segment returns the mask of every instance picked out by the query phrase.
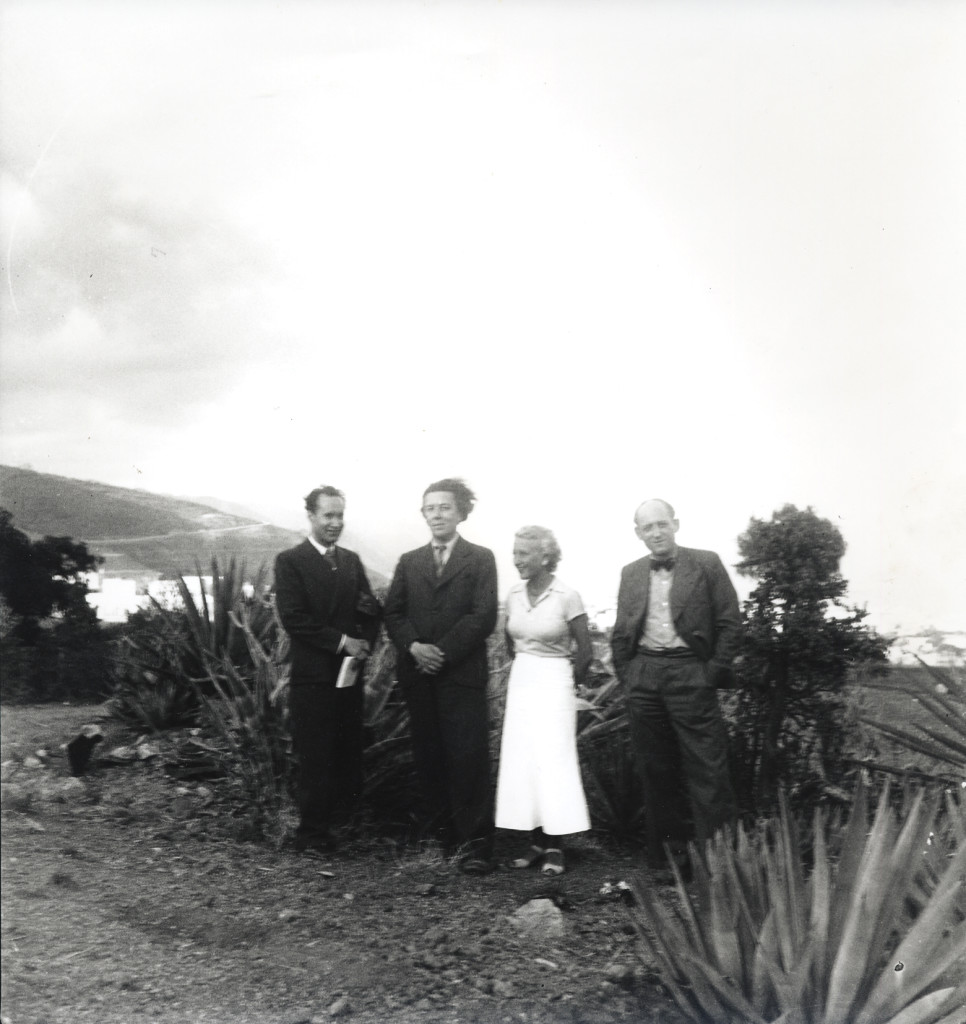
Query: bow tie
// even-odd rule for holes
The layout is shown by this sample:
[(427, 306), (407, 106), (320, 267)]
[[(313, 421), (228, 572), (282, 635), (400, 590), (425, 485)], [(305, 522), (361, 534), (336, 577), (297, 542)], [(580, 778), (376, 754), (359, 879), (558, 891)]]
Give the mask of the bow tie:
[(671, 558), (662, 560), (656, 560), (652, 558), (650, 562), (650, 571), (666, 570), (669, 571), (673, 570), (675, 563), (675, 559)]

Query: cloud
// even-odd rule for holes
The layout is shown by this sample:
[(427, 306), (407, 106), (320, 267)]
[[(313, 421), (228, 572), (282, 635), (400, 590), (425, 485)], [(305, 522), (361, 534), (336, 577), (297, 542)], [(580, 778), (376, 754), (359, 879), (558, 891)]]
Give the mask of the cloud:
[(12, 253), (11, 282), (16, 304), (4, 318), (5, 415), (16, 418), (25, 404), (30, 407), (29, 419), (55, 417), (68, 399), (73, 421), (81, 426), (94, 405), (110, 406), (112, 418), (142, 425), (190, 415), (192, 407), (228, 396), (241, 369), (268, 358), (279, 342), (264, 330), (260, 288), (269, 273), (259, 250), (211, 206), (181, 205), (133, 191), (115, 177), (96, 168), (81, 165), (68, 176), (59, 169), (37, 180), (32, 220), (17, 235)]

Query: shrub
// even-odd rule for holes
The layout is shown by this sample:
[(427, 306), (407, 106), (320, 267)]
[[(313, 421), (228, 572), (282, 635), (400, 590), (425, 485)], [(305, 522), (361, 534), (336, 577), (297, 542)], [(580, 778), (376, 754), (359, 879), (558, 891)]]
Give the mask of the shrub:
[[(962, 895), (966, 858), (962, 823), (963, 807), (951, 800), (958, 823), (954, 830), (936, 830), (939, 796), (909, 792), (901, 820), (891, 806), (888, 787), (884, 788), (869, 832), (867, 791), (860, 784), (847, 825), (830, 824), (826, 810), (816, 808), (811, 836), (810, 876), (786, 798), (780, 798), (780, 817), (749, 833), (739, 826), (735, 836), (722, 832), (700, 852), (693, 848), (694, 896), (678, 877), (679, 910), (660, 904), (639, 879), (632, 885), (639, 906), (631, 911), (639, 937), (660, 964), (663, 978), (686, 1018), (706, 1024), (735, 1019), (760, 1024), (961, 1024), (966, 1006), (966, 923)], [(941, 833), (952, 841), (936, 842)]]
[(113, 669), (113, 686), (110, 704), (111, 716), (138, 731), (158, 731), (196, 724), (199, 710), (197, 696), (183, 665), (184, 655), (188, 642), (188, 628), (184, 613), (155, 607), (131, 615), (116, 647)]
[[(215, 557), (211, 564), (212, 590), (211, 601), (203, 590), (197, 602), (182, 576), (176, 578), (182, 606), (171, 610), (155, 602), (149, 611), (132, 614), (115, 656), (112, 714), (136, 729), (162, 730), (197, 723), (199, 708), (199, 692), (211, 694), (210, 669), (228, 662), (247, 680), (256, 674), (257, 656), (253, 655), (246, 628), (262, 650), (271, 648), (279, 629), (271, 603), (260, 597), (265, 588), (266, 568), (259, 568), (251, 585), (255, 596), (247, 596), (245, 567), (232, 558), (224, 570)], [(237, 616), (242, 609), (246, 610), (244, 629)]]
[[(961, 774), (966, 762), (966, 685), (951, 671), (943, 671), (922, 662), (923, 670), (894, 669), (888, 676), (862, 677), (856, 681), (859, 688), (884, 694), (887, 706), (899, 710), (898, 720), (908, 724), (899, 725), (861, 711), (858, 716), (859, 722), (891, 740), (900, 749), (920, 756), (920, 762), (928, 774), (939, 775), (943, 768), (951, 767)], [(939, 782), (948, 782), (948, 777), (940, 777)]]
[(841, 771), (844, 736), (842, 725), (842, 690), (850, 672), (856, 663), (885, 664), (886, 642), (866, 623), (867, 613), (844, 603), (847, 585), (838, 568), (847, 545), (836, 525), (816, 515), (812, 509), (785, 505), (766, 522), (752, 517), (748, 529), (737, 539), (740, 555), (737, 572), (756, 581), (744, 607), (744, 624), (739, 679), (743, 687), (728, 700), (732, 728), (730, 732), (736, 793), (742, 810), (751, 813), (772, 813), (780, 786), (798, 807), (809, 805)]
[[(284, 812), (290, 804), (292, 779), (294, 766), (282, 697), (288, 673), (285, 654), (289, 640), (281, 629), (264, 630), (264, 614), (241, 601), (230, 613), (232, 623), (247, 642), (250, 669), (241, 670), (225, 652), (218, 658), (209, 654), (206, 664), (208, 686), (195, 682), (196, 695), (203, 712), (203, 719), (215, 739), (214, 753), (226, 776), (235, 784), (241, 812), (250, 833), (260, 838), (272, 838), (280, 842), (285, 833)], [(265, 635), (272, 635), (272, 647), (265, 647)], [(252, 620), (260, 624), (258, 633)]]
[(366, 666), (365, 680), (363, 777), (362, 806), (378, 829), (393, 831), (408, 831), (415, 823), (415, 807), (418, 796), (418, 782), (409, 734), (409, 720), (405, 705), (396, 687), (396, 666), (395, 649), (385, 632), (381, 630)]
[(578, 717), (578, 750), (588, 807), (594, 827), (609, 833), (621, 840), (636, 839), (642, 834), (644, 823), (644, 803), (643, 790), (634, 762), (623, 690), (613, 677), (606, 678), (596, 690), (584, 691)]

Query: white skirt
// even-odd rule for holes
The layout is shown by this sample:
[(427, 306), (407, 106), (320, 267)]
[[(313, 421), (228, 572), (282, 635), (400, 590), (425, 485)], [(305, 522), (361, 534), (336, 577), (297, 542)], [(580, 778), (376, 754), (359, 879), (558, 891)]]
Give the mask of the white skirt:
[(496, 826), (503, 828), (527, 831), (541, 826), (549, 835), (563, 835), (589, 830), (590, 822), (581, 780), (576, 743), (576, 709), (572, 668), (569, 659), (519, 654), (514, 659), (509, 677), (499, 765), (496, 804)]

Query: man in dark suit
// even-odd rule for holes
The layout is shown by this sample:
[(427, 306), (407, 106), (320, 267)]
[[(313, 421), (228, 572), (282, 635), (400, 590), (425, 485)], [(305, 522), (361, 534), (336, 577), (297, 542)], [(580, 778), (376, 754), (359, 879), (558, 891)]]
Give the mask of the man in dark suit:
[(741, 622), (736, 591), (716, 553), (677, 546), (675, 539), (679, 526), (672, 507), (660, 498), (644, 502), (635, 513), (635, 531), (651, 554), (623, 568), (612, 640), (614, 670), (626, 689), (632, 741), (644, 788), (649, 860), (655, 868), (665, 863), (664, 844), (669, 847), (675, 860), (683, 864), (689, 830), (679, 805), (682, 780), (690, 806), (695, 837), (701, 842), (736, 817), (736, 806), (728, 768), (726, 730), (717, 699), (717, 688), (731, 686), (733, 661), (739, 650)]
[(493, 814), (489, 758), (488, 673), (486, 642), (497, 620), (497, 584), (495, 560), (492, 551), (465, 541), (456, 530), (474, 507), (475, 496), (460, 479), (445, 479), (431, 484), (423, 494), (422, 512), (431, 533), (431, 543), (401, 556), (386, 601), (386, 627), (397, 650), (397, 676), (409, 712), (415, 761), (420, 776), (430, 827), (448, 849), (462, 847), (465, 855), (460, 867), (467, 873), (484, 874), (492, 868)]
[(278, 555), (275, 564), (275, 589), (277, 613), (291, 641), (291, 674), (289, 694), (290, 728), (298, 766), (297, 793), (300, 817), (295, 843), (297, 851), (316, 850), (331, 852), (336, 846), (330, 830), (337, 819), (348, 817), (360, 794), (362, 782), (362, 734), (363, 688), (361, 677), (351, 685), (337, 689), (338, 676), (346, 658), (366, 659), (378, 632), (380, 610), (358, 555), (336, 545), (344, 526), (345, 495), (331, 486), (312, 489), (304, 500), (311, 529), (306, 541)]

